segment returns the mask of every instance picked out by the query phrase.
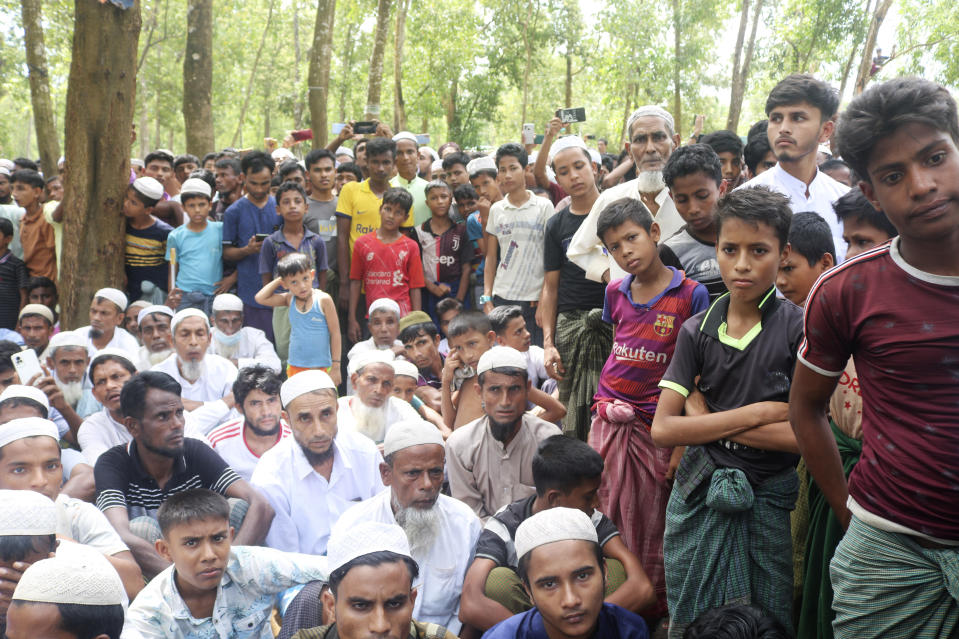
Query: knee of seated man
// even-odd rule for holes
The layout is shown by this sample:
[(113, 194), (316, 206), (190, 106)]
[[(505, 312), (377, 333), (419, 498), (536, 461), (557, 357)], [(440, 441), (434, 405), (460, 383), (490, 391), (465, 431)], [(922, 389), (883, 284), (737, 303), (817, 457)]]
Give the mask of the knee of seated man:
[(486, 597), (502, 605), (513, 613), (517, 614), (531, 608), (532, 605), (526, 593), (521, 580), (517, 574), (512, 568), (500, 566), (493, 569), (488, 576), (485, 584), (484, 593)]

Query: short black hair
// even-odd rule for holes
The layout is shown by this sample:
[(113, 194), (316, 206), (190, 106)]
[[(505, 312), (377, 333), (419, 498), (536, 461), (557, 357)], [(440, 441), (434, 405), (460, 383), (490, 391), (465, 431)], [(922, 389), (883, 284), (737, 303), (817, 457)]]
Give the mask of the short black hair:
[(226, 498), (211, 490), (203, 488), (197, 488), (175, 493), (167, 498), (161, 505), (157, 513), (157, 519), (161, 532), (164, 536), (172, 527), (200, 520), (215, 519), (229, 520), (230, 512), (230, 506)]
[(53, 288), (54, 296), (58, 296), (58, 290), (55, 282), (49, 278), (44, 276), (33, 276), (27, 279), (26, 288), (28, 294), (38, 288)]
[(350, 172), (356, 177), (357, 181), (363, 181), (364, 177), (361, 168), (353, 162), (345, 162), (336, 167), (336, 174)]
[(481, 386), (484, 386), (486, 374), (490, 372), (506, 375), (512, 377), (518, 377), (522, 379), (525, 384), (529, 379), (528, 370), (525, 368), (507, 367), (494, 367), (478, 375), (478, 381)]
[(48, 408), (36, 400), (26, 397), (20, 397), (14, 396), (6, 399), (0, 402), (0, 412), (8, 408), (16, 408), (21, 406), (25, 406), (36, 410), (39, 416), (44, 419), (49, 419), (49, 413)]
[(8, 370), (13, 369), (12, 359), (12, 355), (23, 350), (19, 345), (14, 342), (7, 340), (0, 340), (0, 372), (5, 372)]
[(719, 186), (722, 181), (722, 165), (716, 150), (712, 147), (704, 143), (698, 143), (679, 147), (672, 152), (663, 169), (663, 180), (668, 188), (672, 188), (677, 178), (700, 173), (711, 179)]
[(447, 337), (448, 339), (460, 336), (472, 331), (477, 331), (484, 335), (488, 334), (492, 329), (489, 318), (483, 312), (476, 310), (465, 310), (453, 318), (447, 328)]
[(154, 150), (147, 154), (144, 159), (144, 167), (145, 167), (155, 160), (160, 160), (170, 164), (172, 169), (174, 161), (174, 156), (170, 153), (164, 150)]
[(532, 472), (537, 495), (542, 496), (552, 489), (557, 489), (566, 495), (584, 481), (601, 478), (604, 468), (604, 460), (598, 452), (586, 443), (578, 439), (561, 434), (551, 436), (540, 442), (532, 460)]
[(335, 167), (336, 163), (336, 159), (333, 153), (324, 148), (322, 149), (312, 149), (306, 156), (304, 161), (308, 172), (311, 167), (322, 159), (329, 159)]
[[(518, 559), (516, 571), (517, 575), (524, 584), (529, 587), (528, 569), (532, 552), (537, 549), (534, 548)], [(595, 542), (586, 542), (592, 544), (598, 565), (603, 575), (606, 573), (606, 565), (601, 546)]]
[(366, 155), (367, 159), (379, 155), (389, 153), (391, 158), (395, 160), (396, 154), (396, 144), (392, 139), (383, 137), (377, 137), (368, 141), (366, 145)]
[(755, 175), (759, 164), (772, 149), (765, 132), (764, 133), (750, 137), (745, 145), (743, 154), (745, 163), (751, 174)]
[(781, 80), (770, 92), (765, 105), (765, 112), (767, 117), (772, 110), (778, 107), (799, 104), (805, 102), (810, 104), (821, 111), (821, 123), (830, 119), (836, 114), (839, 104), (839, 95), (835, 88), (809, 74), (794, 73)]
[(732, 131), (726, 130), (720, 130), (709, 133), (700, 139), (700, 143), (710, 146), (717, 154), (723, 152), (730, 152), (738, 157), (742, 155), (744, 145), (740, 137)]
[(438, 189), (443, 189), (449, 191), (452, 197), (452, 192), (448, 184), (444, 181), (438, 179), (434, 179), (427, 183), (424, 188), (424, 193), (427, 197), (431, 190)]
[(32, 553), (47, 553), (56, 551), (56, 533), (47, 535), (0, 535), (0, 560), (7, 563), (22, 561)]
[(756, 122), (751, 126), (747, 133), (747, 141), (758, 136), (764, 137), (768, 139), (768, 119), (764, 119)]
[(523, 312), (521, 307), (517, 305), (496, 306), (488, 315), (492, 329), (497, 335), (501, 336), (506, 329), (509, 323), (514, 319), (523, 317)]
[(0, 218), (0, 234), (6, 237), (12, 237), (14, 234), (14, 229), (12, 223), (9, 219), (5, 218)]
[(785, 195), (774, 191), (765, 186), (754, 187), (736, 189), (728, 193), (719, 200), (716, 213), (717, 227), (717, 235), (721, 234), (722, 224), (731, 219), (739, 219), (755, 226), (762, 223), (771, 227), (778, 238), (780, 251), (787, 245), (792, 216), (789, 200)]
[(409, 211), (413, 204), (413, 197), (406, 189), (399, 187), (391, 187), (384, 193), (381, 206), (388, 204), (395, 205), (399, 207), (403, 210)]
[(131, 417), (138, 420), (142, 419), (144, 413), (146, 396), (149, 390), (154, 389), (175, 394), (180, 397), (183, 388), (173, 377), (166, 373), (157, 371), (144, 371), (135, 374), (125, 383), (121, 391), (121, 414), (125, 417)]
[(425, 334), (432, 339), (435, 339), (439, 334), (437, 327), (432, 321), (428, 321), (410, 325), (404, 328), (399, 334), (398, 338), (404, 345), (413, 341), (422, 334)]
[(137, 368), (127, 359), (118, 355), (107, 353), (105, 354), (99, 354), (94, 356), (89, 365), (89, 376), (92, 382), (93, 371), (99, 366), (108, 362), (115, 362), (119, 364), (132, 375), (137, 373)]
[(218, 169), (231, 169), (235, 175), (239, 176), (243, 171), (241, 162), (234, 157), (228, 156), (224, 156), (217, 159), (214, 166)]
[(283, 162), (279, 167), (278, 174), (283, 182), (292, 173), (298, 171), (305, 174), (304, 168), (295, 160), (290, 159)]
[(259, 172), (267, 168), (272, 175), (276, 165), (272, 157), (268, 154), (262, 151), (252, 151), (243, 156), (240, 161), (242, 172), (247, 175)]
[(200, 179), (207, 183), (211, 188), (212, 193), (216, 191), (215, 175), (210, 171), (201, 167), (191, 172), (188, 176), (188, 179)]
[(948, 133), (953, 142), (959, 144), (959, 125), (956, 102), (945, 88), (933, 82), (915, 77), (900, 77), (873, 86), (852, 100), (840, 118), (837, 133), (837, 141), (842, 158), (849, 164), (861, 180), (871, 183), (867, 168), (875, 147), (879, 142), (892, 136), (900, 127), (910, 124), (920, 124)]
[(495, 156), (495, 162), (498, 170), (501, 159), (505, 157), (513, 157), (517, 159), (521, 167), (525, 168), (528, 164), (528, 155), (525, 149), (520, 145), (516, 143), (507, 143), (500, 146), (497, 150)]
[(457, 151), (446, 156), (442, 160), (442, 166), (444, 171), (447, 171), (457, 164), (461, 164), (466, 168), (470, 161), (469, 156), (458, 150)]
[(851, 189), (834, 203), (833, 207), (838, 219), (842, 223), (849, 219), (872, 226), (883, 232), (890, 238), (898, 236), (898, 231), (892, 224), (884, 212), (876, 209), (857, 186)]
[(282, 278), (292, 276), (313, 269), (314, 265), (306, 255), (298, 252), (294, 252), (286, 255), (279, 260), (276, 267), (277, 275)]
[(39, 171), (39, 164), (35, 161), (25, 157), (17, 157), (12, 160), (13, 164), (21, 169), (26, 169), (35, 171)]
[(388, 563), (403, 563), (407, 566), (410, 576), (410, 589), (419, 575), (419, 568), (417, 563), (410, 557), (389, 551), (378, 551), (359, 556), (355, 558), (331, 572), (329, 576), (328, 583), (331, 592), (335, 598), (339, 585), (352, 568), (360, 566), (368, 566), (373, 567)]
[(30, 169), (19, 169), (21, 170), (14, 171), (11, 176), (11, 183), (16, 183), (18, 182), (26, 184), (34, 188), (39, 188), (43, 189), (45, 186), (45, 182), (42, 175), (38, 171)]
[[(306, 204), (307, 200), (307, 196), (305, 190), (300, 184), (290, 181), (284, 181), (279, 186), (274, 196), (277, 203), (280, 201), (281, 195), (289, 191), (295, 191), (299, 193)], [(298, 164), (296, 168), (300, 168)]]
[(233, 384), (232, 389), (236, 405), (241, 408), (246, 398), (252, 390), (258, 390), (270, 396), (279, 395), (282, 381), (277, 373), (272, 369), (262, 364), (241, 368)]
[(173, 162), (173, 168), (175, 169), (184, 164), (188, 163), (192, 163), (202, 167), (201, 161), (195, 155), (189, 154), (183, 154), (176, 157)]
[(825, 254), (831, 255), (833, 259), (833, 264), (836, 264), (836, 257), (835, 244), (829, 224), (815, 211), (798, 212), (793, 215), (788, 237), (789, 249), (804, 257), (811, 267), (820, 261)]
[(758, 607), (742, 604), (731, 604), (707, 610), (699, 615), (683, 634), (683, 639), (787, 639), (791, 636), (779, 621), (769, 616)]
[(457, 186), (453, 191), (453, 196), (454, 200), (472, 199), (475, 200), (479, 198), (478, 194), (472, 184), (467, 183)]
[[(119, 639), (124, 623), (124, 613), (123, 606), (119, 604), (107, 605), (65, 604), (57, 602), (56, 606), (60, 615), (60, 629), (73, 635), (80, 639), (93, 639), (104, 634), (111, 639)], [(13, 599), (12, 603), (19, 605), (34, 605), (38, 602), (31, 602)]]
[(632, 198), (622, 198), (611, 203), (601, 212), (597, 221), (597, 237), (605, 244), (604, 236), (609, 231), (631, 221), (640, 226), (648, 233), (653, 223), (652, 215), (646, 207), (640, 200)]
[(209, 152), (204, 155), (201, 161), (200, 165), (205, 165), (208, 161), (212, 160), (214, 163), (214, 167), (218, 160), (221, 156), (221, 154), (217, 152)]
[(464, 307), (462, 302), (454, 297), (448, 297), (439, 301), (436, 306), (436, 314), (438, 318), (450, 311), (462, 311)]

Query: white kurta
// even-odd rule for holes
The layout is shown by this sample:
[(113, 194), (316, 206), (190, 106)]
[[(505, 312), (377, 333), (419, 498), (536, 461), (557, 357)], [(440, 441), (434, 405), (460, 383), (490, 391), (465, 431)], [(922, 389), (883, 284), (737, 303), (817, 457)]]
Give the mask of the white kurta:
[[(238, 342), (236, 351), (231, 357), (237, 360), (238, 368), (244, 368), (259, 364), (265, 365), (280, 374), (281, 370), (281, 362), (273, 345), (262, 330), (252, 327), (242, 327), (239, 332), (241, 336)], [(219, 329), (213, 328), (208, 353), (222, 355), (217, 349), (221, 345), (215, 340)]]

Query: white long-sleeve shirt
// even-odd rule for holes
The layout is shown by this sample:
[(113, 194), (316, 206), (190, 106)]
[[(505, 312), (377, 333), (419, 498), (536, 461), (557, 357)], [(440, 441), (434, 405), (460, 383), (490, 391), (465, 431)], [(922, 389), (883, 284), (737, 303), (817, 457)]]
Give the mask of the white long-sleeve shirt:
[[(239, 332), (240, 336), (236, 351), (228, 357), (237, 359), (238, 368), (242, 369), (257, 364), (261, 364), (273, 369), (276, 373), (281, 373), (281, 362), (273, 345), (262, 330), (252, 327), (242, 327)], [(213, 328), (211, 332), (211, 340), (208, 352), (226, 357), (222, 348), (216, 340), (219, 329)]]

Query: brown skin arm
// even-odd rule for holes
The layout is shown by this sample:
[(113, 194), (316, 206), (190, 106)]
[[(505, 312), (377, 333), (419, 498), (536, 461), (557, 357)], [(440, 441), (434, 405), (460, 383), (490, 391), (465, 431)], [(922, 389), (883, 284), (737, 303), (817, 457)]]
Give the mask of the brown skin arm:
[(655, 444), (660, 447), (669, 447), (704, 444), (731, 437), (756, 427), (784, 420), (787, 415), (788, 404), (780, 402), (759, 402), (734, 409), (705, 415), (683, 416), (683, 411), (686, 401), (682, 394), (670, 388), (663, 387), (651, 428), (651, 436)]
[(272, 522), (274, 515), (273, 509), (264, 497), (246, 481), (241, 479), (230, 485), (225, 492), (226, 497), (242, 499), (248, 503), (249, 507), (240, 529), (236, 534), (234, 541), (235, 545), (259, 545), (263, 542)]
[(541, 315), (544, 340), (544, 362), (547, 374), (557, 380), (562, 380), (565, 373), (565, 368), (554, 342), (557, 320), (559, 277), (561, 271), (546, 271), (540, 297), (539, 308)]
[(451, 387), (454, 377), (454, 371), (463, 365), (458, 352), (451, 352), (446, 358), (441, 375), (441, 414), (444, 422), (452, 427), (455, 425), (457, 409), (456, 396), (457, 392), (454, 392)]
[(656, 600), (655, 590), (650, 580), (643, 569), (638, 557), (628, 550), (620, 536), (615, 536), (603, 546), (603, 556), (620, 561), (625, 569), (626, 581), (613, 593), (606, 598), (606, 602), (618, 605), (633, 612), (637, 612), (654, 604)]
[(150, 580), (171, 564), (163, 559), (157, 552), (154, 546), (144, 539), (132, 533), (129, 524), (129, 517), (126, 508), (116, 507), (105, 510), (104, 514), (126, 545), (127, 545), (145, 577)]
[(462, 622), (478, 629), (485, 630), (514, 615), (501, 604), (485, 596), (485, 585), (490, 572), (498, 565), (493, 561), (487, 558), (480, 557), (473, 560), (465, 576), (460, 603), (460, 610), (459, 617)]
[(799, 454), (800, 453), (796, 439), (789, 422), (784, 420), (756, 427), (729, 438), (731, 441), (746, 445), (763, 450), (787, 452)]
[(339, 297), (338, 303), (340, 308), (347, 308), (350, 301), (351, 289), (349, 277), (351, 263), (350, 262), (349, 239), (351, 219), (343, 217), (337, 216), (336, 220), (337, 226), (337, 264), (340, 271), (339, 276), (340, 280)]
[[(361, 289), (361, 282), (358, 280), (349, 280), (347, 289), (349, 298), (348, 313), (348, 330), (347, 335), (352, 343), (358, 343), (362, 338), (362, 330), (356, 318), (357, 310)], [(341, 285), (341, 291), (343, 290)]]
[(566, 408), (558, 399), (536, 388), (530, 388), (528, 397), (529, 401), (543, 409), (542, 413), (538, 415), (539, 418), (552, 423), (557, 423), (565, 417), (566, 413)]
[(134, 558), (133, 554), (129, 551), (123, 551), (112, 555), (105, 557), (115, 569), (121, 578), (125, 590), (131, 602), (144, 586), (144, 581), (142, 573)]
[(87, 464), (83, 463), (77, 463), (72, 470), (70, 480), (62, 486), (60, 492), (74, 498), (89, 502), (92, 502), (96, 491), (93, 468)]
[(410, 289), (411, 306), (413, 311), (418, 311), (422, 310), (422, 289), (420, 288)]

